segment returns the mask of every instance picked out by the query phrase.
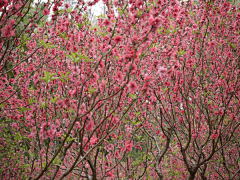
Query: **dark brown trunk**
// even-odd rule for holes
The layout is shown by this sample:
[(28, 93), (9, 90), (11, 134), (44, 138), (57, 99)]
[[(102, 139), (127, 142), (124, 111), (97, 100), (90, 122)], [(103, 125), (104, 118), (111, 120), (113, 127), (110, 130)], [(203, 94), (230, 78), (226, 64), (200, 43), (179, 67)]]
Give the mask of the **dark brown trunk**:
[(189, 180), (194, 180), (196, 173), (190, 173), (190, 175), (188, 179)]

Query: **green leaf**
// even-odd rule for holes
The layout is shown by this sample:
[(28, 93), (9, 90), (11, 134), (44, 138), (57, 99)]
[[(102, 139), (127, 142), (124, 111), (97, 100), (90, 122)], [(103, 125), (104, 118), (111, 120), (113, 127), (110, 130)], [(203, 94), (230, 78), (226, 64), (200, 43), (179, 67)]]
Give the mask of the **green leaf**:
[(33, 88), (35, 87), (30, 87), (29, 90), (37, 91)]
[(229, 43), (232, 49), (235, 49), (236, 47), (237, 46), (231, 43)]
[(158, 33), (162, 33), (162, 30), (165, 28), (162, 27), (158, 29)]
[(4, 103), (0, 105), (1, 108), (4, 108), (7, 104), (8, 103)]
[(183, 51), (180, 47), (179, 50), (178, 55), (181, 56), (185, 54), (186, 52), (187, 51)]
[(51, 74), (47, 71), (44, 71), (44, 77), (40, 77), (40, 79), (44, 80), (47, 84), (52, 81), (58, 79), (60, 78), (58, 77), (52, 77), (57, 74), (55, 73)]
[(58, 34), (65, 39), (67, 36), (66, 35), (66, 31), (64, 34), (60, 33)]
[(20, 109), (17, 111), (23, 112), (27, 111), (32, 110), (32, 109), (24, 107), (17, 107)]
[(46, 163), (46, 162), (43, 162), (43, 166), (45, 169)]
[(84, 61), (88, 63), (88, 62), (93, 61), (95, 60), (86, 58)]
[(136, 95), (129, 93), (130, 97), (132, 97), (134, 100), (136, 97)]
[(140, 121), (136, 122), (133, 124), (136, 125), (143, 123)]
[(89, 93), (92, 94), (94, 94), (95, 90), (95, 88), (90, 87), (89, 89)]
[(55, 160), (54, 158), (53, 165), (57, 166), (61, 166), (62, 161), (58, 158), (56, 158)]
[(57, 103), (56, 102), (59, 97), (56, 97), (50, 101), (53, 103)]
[(118, 139), (121, 140), (123, 136), (123, 134), (120, 136), (118, 136)]
[(72, 55), (75, 60), (76, 57), (76, 53), (71, 52)]
[(47, 46), (46, 42), (41, 39), (40, 40), (41, 44), (45, 47), (43, 48), (47, 48)]
[(71, 72), (67, 72), (65, 75), (65, 77), (68, 77), (66, 76), (72, 72), (70, 71)]
[(58, 77), (55, 77), (51, 78), (51, 82), (52, 81), (60, 78)]
[(138, 116), (142, 113), (140, 112), (138, 112), (137, 111), (136, 116)]
[(48, 104), (46, 102), (41, 102), (43, 103), (39, 106), (42, 108), (45, 108)]
[(70, 138), (68, 137), (66, 141), (69, 142), (74, 140), (78, 138)]
[(78, 63), (81, 59), (79, 57), (75, 59), (74, 63)]
[(166, 33), (169, 34), (170, 32), (169, 28), (168, 30), (167, 28)]
[(28, 97), (29, 105), (32, 105), (34, 101), (34, 100), (33, 96), (31, 99), (29, 98)]

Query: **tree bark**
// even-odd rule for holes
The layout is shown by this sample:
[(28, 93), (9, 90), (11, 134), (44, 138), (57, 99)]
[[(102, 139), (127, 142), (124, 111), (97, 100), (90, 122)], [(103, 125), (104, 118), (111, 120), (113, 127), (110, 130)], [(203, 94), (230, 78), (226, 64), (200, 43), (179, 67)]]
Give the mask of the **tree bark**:
[(190, 173), (190, 175), (188, 179), (189, 180), (194, 180), (196, 173)]

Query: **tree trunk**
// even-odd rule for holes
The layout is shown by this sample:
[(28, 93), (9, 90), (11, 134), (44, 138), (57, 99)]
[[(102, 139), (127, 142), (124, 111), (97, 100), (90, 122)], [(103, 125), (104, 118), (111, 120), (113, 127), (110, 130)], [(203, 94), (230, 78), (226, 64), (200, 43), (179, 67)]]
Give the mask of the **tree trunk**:
[(189, 180), (194, 180), (196, 173), (197, 172), (193, 173), (190, 173), (190, 175), (188, 179)]
[(202, 180), (207, 180), (207, 177), (203, 174), (201, 174), (201, 176)]

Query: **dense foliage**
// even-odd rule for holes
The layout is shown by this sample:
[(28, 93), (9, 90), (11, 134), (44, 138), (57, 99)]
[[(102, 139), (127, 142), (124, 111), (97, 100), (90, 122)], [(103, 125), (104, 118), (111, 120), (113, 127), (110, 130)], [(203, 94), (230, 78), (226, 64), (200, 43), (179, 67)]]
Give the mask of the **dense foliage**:
[(73, 7), (60, 1), (43, 3), (30, 0), (0, 0), (0, 121), (0, 175), (2, 179), (173, 179), (240, 179), (240, 120), (240, 8), (233, 3), (219, 0), (192, 1), (180, 2), (176, 0), (102, 0), (107, 8), (107, 14), (98, 18), (96, 23), (89, 22), (85, 11), (100, 0), (85, 3), (79, 0), (77, 7)]

